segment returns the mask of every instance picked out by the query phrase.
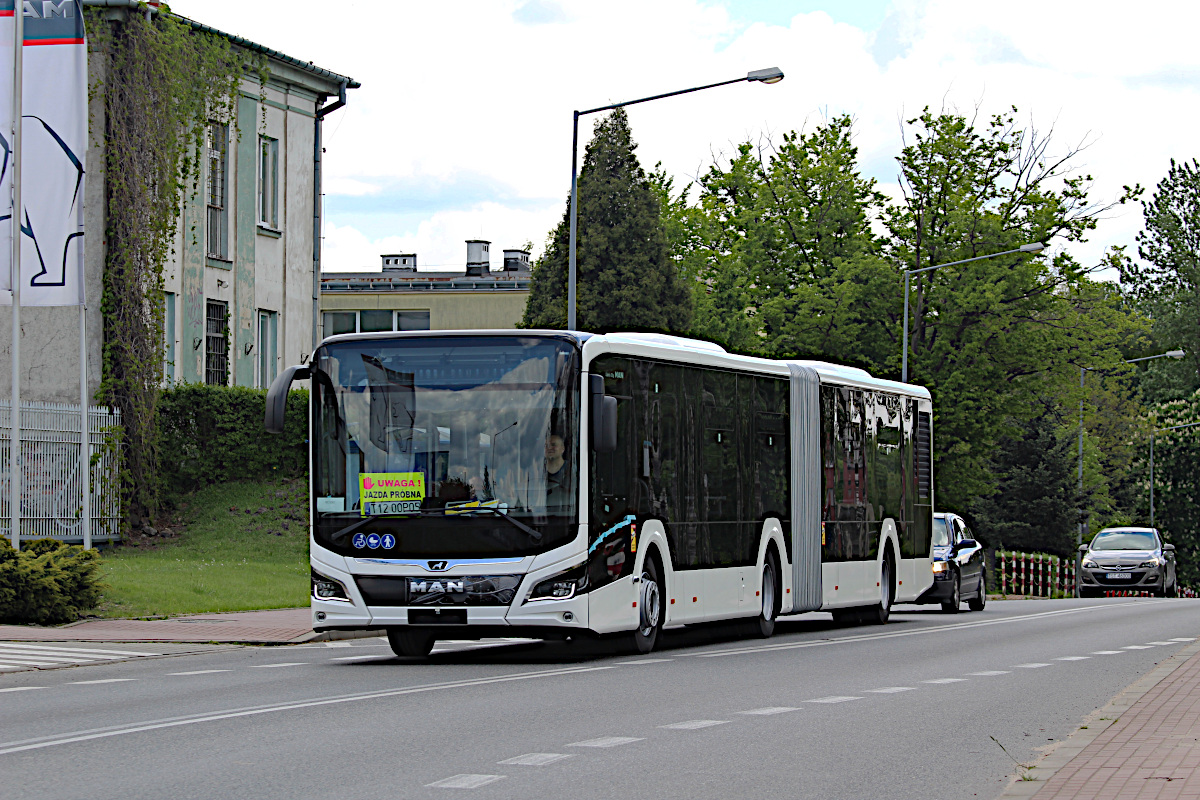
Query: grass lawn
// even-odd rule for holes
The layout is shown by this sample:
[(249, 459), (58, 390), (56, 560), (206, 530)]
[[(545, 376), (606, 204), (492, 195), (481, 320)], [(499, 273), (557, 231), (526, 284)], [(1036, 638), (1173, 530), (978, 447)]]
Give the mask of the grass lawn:
[(107, 585), (98, 613), (105, 617), (139, 617), (308, 606), (309, 591), (307, 482), (271, 481), (256, 483), (234, 483), (209, 486), (182, 500), (170, 518), (158, 521), (171, 535), (163, 537), (131, 537), (127, 543), (102, 554), (102, 580)]

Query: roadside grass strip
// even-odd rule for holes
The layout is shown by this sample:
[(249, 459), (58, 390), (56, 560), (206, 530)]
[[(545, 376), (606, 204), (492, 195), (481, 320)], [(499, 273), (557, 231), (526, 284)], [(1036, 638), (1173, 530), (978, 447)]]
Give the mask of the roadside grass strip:
[(609, 737), (604, 737), (572, 743), (567, 745), (569, 747), (581, 747), (608, 748), (620, 746), (644, 740), (640, 737), (627, 737), (611, 736)]
[(479, 788), (503, 779), (507, 776), (499, 775), (467, 774), (461, 774), (425, 785), (431, 788), (466, 789)]
[(657, 726), (662, 729), (675, 730), (695, 730), (727, 724), (727, 720), (702, 720), (691, 720)]
[(501, 765), (544, 766), (572, 757), (573, 754), (545, 753), (530, 753), (496, 762)]

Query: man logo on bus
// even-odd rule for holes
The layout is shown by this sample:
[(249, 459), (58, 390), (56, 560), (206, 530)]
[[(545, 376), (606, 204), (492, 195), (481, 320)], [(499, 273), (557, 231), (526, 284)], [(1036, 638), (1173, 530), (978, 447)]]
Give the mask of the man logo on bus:
[(428, 567), (430, 571), (442, 571), (448, 568), (448, 561), (428, 561)]

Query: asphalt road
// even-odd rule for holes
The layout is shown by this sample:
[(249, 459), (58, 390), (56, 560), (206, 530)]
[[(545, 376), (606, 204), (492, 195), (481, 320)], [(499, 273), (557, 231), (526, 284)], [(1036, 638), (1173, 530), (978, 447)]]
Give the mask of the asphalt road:
[(999, 796), (1015, 766), (1073, 731), (1085, 716), (1200, 633), (1200, 600), (1108, 599), (992, 602), (984, 612), (946, 615), (927, 607), (898, 607), (887, 627), (835, 627), (827, 614), (809, 614), (784, 623), (770, 641), (742, 638), (735, 625), (673, 632), (651, 657), (613, 656), (594, 645), (507, 643), (443, 645), (427, 663), (396, 659), (380, 638), (274, 648), (236, 647), (0, 675), (0, 787), (12, 798), (239, 798), (614, 798), (966, 798)]

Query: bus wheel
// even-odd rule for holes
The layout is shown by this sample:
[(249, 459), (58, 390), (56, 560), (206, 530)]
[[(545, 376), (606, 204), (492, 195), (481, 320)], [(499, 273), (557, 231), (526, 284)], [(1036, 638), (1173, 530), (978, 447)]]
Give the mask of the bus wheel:
[(757, 633), (762, 638), (768, 638), (773, 635), (779, 610), (780, 600), (778, 587), (779, 583), (779, 570), (777, 558), (773, 549), (769, 549), (763, 570), (761, 595), (762, 601), (762, 609), (757, 621)]
[(631, 635), (632, 648), (636, 653), (643, 654), (650, 653), (656, 646), (663, 622), (662, 605), (662, 594), (658, 572), (654, 559), (647, 557), (640, 577), (639, 608), (639, 626)]
[(892, 575), (893, 565), (890, 557), (885, 556), (882, 563), (880, 580), (881, 596), (880, 602), (876, 605), (863, 607), (863, 620), (869, 624), (886, 624), (890, 616), (890, 609), (893, 601), (892, 592)]
[(402, 628), (388, 628), (387, 633), (388, 642), (395, 655), (405, 657), (425, 658), (430, 653), (436, 641), (432, 633), (425, 631)]

